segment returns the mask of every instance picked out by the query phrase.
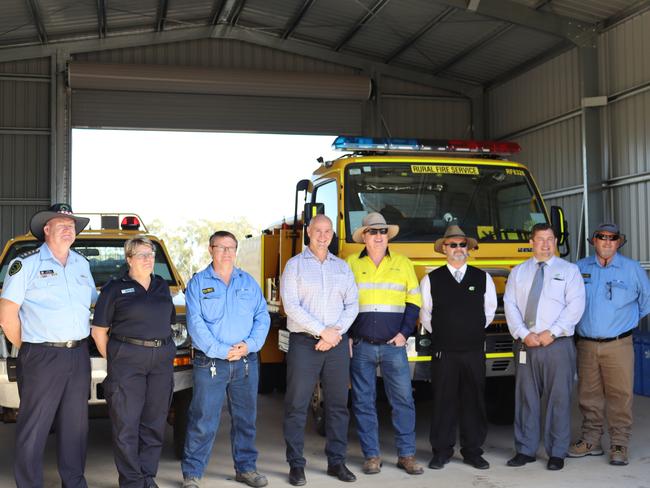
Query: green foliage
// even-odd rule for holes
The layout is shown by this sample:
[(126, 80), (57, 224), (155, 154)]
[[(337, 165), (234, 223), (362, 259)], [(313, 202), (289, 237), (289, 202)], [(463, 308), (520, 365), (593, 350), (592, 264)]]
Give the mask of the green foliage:
[(172, 227), (163, 223), (160, 219), (156, 219), (147, 226), (149, 232), (163, 239), (174, 263), (186, 284), (195, 273), (209, 264), (211, 260), (208, 251), (208, 239), (215, 231), (226, 230), (232, 232), (240, 242), (247, 234), (254, 234), (258, 232), (244, 217), (231, 221), (212, 221), (205, 219), (191, 220), (180, 226)]

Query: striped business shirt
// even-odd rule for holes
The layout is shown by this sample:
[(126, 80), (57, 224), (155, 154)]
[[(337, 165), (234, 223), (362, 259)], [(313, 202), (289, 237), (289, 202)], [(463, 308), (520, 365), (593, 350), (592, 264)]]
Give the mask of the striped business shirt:
[(293, 257), (288, 261), (282, 274), (280, 290), (284, 309), (287, 316), (287, 327), (290, 332), (304, 332), (317, 336), (327, 327), (336, 327), (341, 335), (348, 331), (358, 312), (358, 293), (353, 274), (346, 262), (328, 252), (326, 259), (322, 262), (306, 247), (301, 253)]

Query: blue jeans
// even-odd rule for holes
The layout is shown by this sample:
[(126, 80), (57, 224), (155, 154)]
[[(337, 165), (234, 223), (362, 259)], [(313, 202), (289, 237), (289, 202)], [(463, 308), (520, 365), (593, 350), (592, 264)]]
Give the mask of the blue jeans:
[[(225, 360), (209, 358), (197, 351), (193, 364), (193, 395), (188, 416), (188, 424), (183, 456), (181, 464), (183, 476), (201, 478), (208, 463), (219, 424), (223, 404), (226, 399), (232, 423), (230, 435), (235, 471), (240, 472), (255, 471), (258, 452), (255, 447), (258, 376), (257, 354), (251, 353), (244, 359), (231, 362)], [(211, 370), (213, 366), (215, 373), (213, 377)]]
[(380, 455), (376, 403), (376, 369), (380, 367), (385, 389), (392, 411), (392, 422), (395, 432), (395, 440), (398, 456), (412, 456), (416, 453), (415, 434), (415, 411), (409, 366), (405, 347), (398, 347), (387, 344), (376, 345), (355, 339), (353, 346), (353, 355), (351, 361), (352, 409), (356, 421), (358, 435), (363, 453), (366, 458)]

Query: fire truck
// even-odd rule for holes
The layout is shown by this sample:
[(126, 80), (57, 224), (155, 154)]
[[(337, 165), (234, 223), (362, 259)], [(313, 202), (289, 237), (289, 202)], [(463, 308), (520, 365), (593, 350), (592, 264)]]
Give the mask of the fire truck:
[[(503, 308), (503, 295), (507, 278), (512, 268), (532, 255), (529, 239), (532, 225), (549, 222), (557, 232), (559, 247), (569, 254), (566, 224), (561, 207), (546, 208), (532, 175), (525, 166), (513, 160), (521, 148), (514, 142), (491, 141), (390, 139), (340, 136), (333, 143), (334, 148), (346, 153), (331, 162), (318, 158), (320, 165), (309, 179), (299, 181), (296, 186), (293, 219), (272, 225), (240, 244), (239, 265), (254, 276), (265, 293), (274, 326), (261, 355), (261, 389), (281, 388), (283, 380), (283, 354), (288, 344), (288, 334), (279, 291), (281, 273), (287, 260), (302, 250), (308, 239), (304, 231), (313, 215), (323, 213), (333, 221), (335, 234), (329, 250), (342, 258), (361, 251), (363, 246), (352, 241), (353, 232), (369, 212), (380, 212), (390, 224), (399, 224), (399, 234), (389, 242), (389, 249), (410, 257), (419, 279), (432, 270), (446, 263), (445, 256), (436, 254), (433, 249), (433, 242), (442, 236), (449, 223), (458, 223), (465, 233), (478, 239), (479, 248), (473, 251), (468, 263), (490, 273), (496, 285), (499, 302), (495, 319), (486, 331), (485, 349), (488, 415), (493, 421), (504, 423), (512, 420), (515, 369), (512, 339), (508, 331)], [(416, 335), (408, 339), (407, 348), (414, 388), (425, 391), (430, 374), (430, 335), (419, 327)], [(313, 411), (319, 422), (322, 398), (317, 388), (314, 396)], [(301, 195), (305, 198), (300, 210), (299, 205)]]

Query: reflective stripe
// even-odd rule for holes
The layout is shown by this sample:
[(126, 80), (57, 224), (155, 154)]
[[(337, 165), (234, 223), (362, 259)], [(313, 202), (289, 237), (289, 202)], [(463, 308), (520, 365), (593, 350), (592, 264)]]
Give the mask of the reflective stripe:
[(392, 283), (380, 283), (364, 282), (362, 283), (358, 283), (357, 285), (359, 289), (378, 289), (400, 291), (405, 291), (406, 286), (402, 284)]
[[(486, 353), (486, 359), (509, 358), (514, 357), (514, 353)], [(408, 356), (408, 362), (422, 362), (431, 361), (431, 356)]]
[(408, 295), (416, 295), (420, 294), (420, 290), (418, 286), (417, 288), (412, 289), (407, 292)]
[(359, 313), (370, 312), (382, 312), (399, 313), (403, 313), (406, 306), (394, 305), (370, 304), (372, 305), (360, 305), (359, 309)]

